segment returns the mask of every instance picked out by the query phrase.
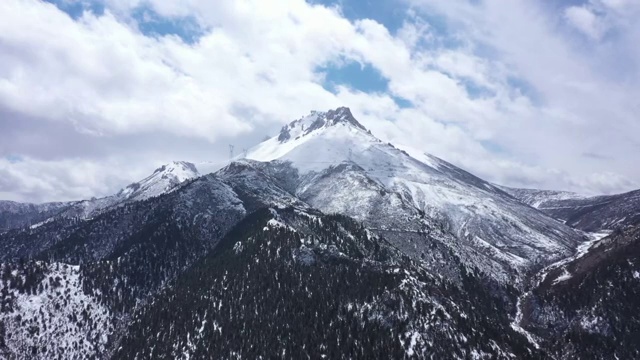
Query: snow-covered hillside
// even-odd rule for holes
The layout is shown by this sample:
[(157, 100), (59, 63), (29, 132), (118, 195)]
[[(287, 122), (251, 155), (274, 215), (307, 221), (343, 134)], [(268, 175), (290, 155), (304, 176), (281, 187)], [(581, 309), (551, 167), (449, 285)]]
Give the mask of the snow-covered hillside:
[[(640, 328), (637, 312), (640, 232), (637, 227), (613, 231), (608, 239), (593, 239), (517, 199), (515, 195), (434, 156), (388, 144), (372, 136), (345, 107), (323, 113), (317, 112), (285, 126), (279, 135), (256, 146), (245, 158), (220, 167), (211, 162), (199, 166), (181, 162), (169, 164), (112, 196), (64, 205), (54, 216), (0, 233), (0, 359), (98, 358), (102, 359), (163, 358), (358, 358), (547, 359), (637, 357)], [(634, 217), (638, 192), (587, 204), (579, 223)], [(584, 201), (564, 194), (546, 194), (558, 201)]]
[(480, 253), (502, 268), (525, 270), (537, 263), (547, 263), (557, 258), (569, 255), (583, 239), (573, 230), (524, 205), (495, 186), (427, 153), (411, 156), (406, 152), (376, 138), (355, 119), (347, 107), (325, 112), (314, 112), (283, 127), (280, 134), (250, 149), (247, 158), (261, 161), (277, 160), (290, 162), (299, 172), (301, 180), (295, 191), (302, 200), (323, 211), (348, 214), (379, 230), (418, 231), (423, 230), (424, 218), (441, 220), (470, 252)]
[(568, 192), (542, 190), (520, 189), (500, 187), (505, 191), (521, 201), (559, 220), (572, 227), (589, 232), (597, 232), (605, 230), (611, 230), (640, 224), (640, 190), (631, 191), (626, 193), (588, 197)]
[[(582, 240), (580, 234), (525, 205), (499, 188), (436, 157), (408, 149), (411, 153), (379, 140), (355, 119), (347, 107), (325, 112), (314, 112), (283, 127), (279, 135), (259, 144), (248, 152), (247, 158), (215, 172), (220, 177), (252, 189), (255, 198), (269, 198), (270, 203), (281, 202), (307, 204), (326, 213), (343, 213), (366, 223), (369, 228), (395, 241), (395, 245), (417, 258), (424, 258), (433, 254), (432, 246), (441, 247), (441, 254), (451, 252), (502, 281), (507, 281), (537, 264), (545, 264), (572, 253)], [(195, 164), (184, 162), (173, 162), (159, 168), (143, 180), (133, 183), (112, 196), (69, 203), (54, 216), (87, 219), (124, 204), (141, 201), (173, 191), (186, 181), (217, 169), (212, 163)], [(277, 183), (294, 197), (278, 199), (269, 194), (267, 183)], [(432, 239), (438, 239), (439, 245), (424, 240), (427, 231)], [(432, 255), (442, 264), (445, 255)], [(51, 220), (43, 217), (35, 226)]]
[(490, 286), (483, 286), (479, 277), (467, 273), (464, 286), (456, 287), (411, 259), (349, 218), (339, 215), (329, 215), (297, 209), (262, 208), (249, 215), (222, 240), (214, 252), (204, 257), (148, 306), (134, 316), (128, 334), (120, 343), (114, 357), (120, 359), (154, 359), (159, 358), (200, 359), (216, 358), (229, 359), (251, 358), (318, 359), (358, 358), (364, 359), (544, 359), (544, 353), (536, 350), (519, 334), (508, 327), (508, 311), (493, 311), (504, 306), (502, 298), (490, 296)]
[(70, 203), (60, 202), (55, 202), (38, 204), (28, 203), (22, 203), (11, 201), (0, 200), (0, 232), (12, 229), (36, 224), (49, 218), (68, 206)]
[(169, 192), (176, 188), (176, 186), (187, 180), (197, 177), (200, 175), (195, 165), (191, 163), (183, 161), (174, 161), (174, 162), (164, 165), (155, 170), (150, 176), (138, 182), (130, 184), (119, 192), (116, 196), (119, 198), (131, 201), (138, 201), (143, 200)]
[(104, 197), (78, 201), (68, 203), (68, 206), (58, 214), (60, 216), (85, 219), (92, 217), (109, 208), (129, 202), (145, 200), (154, 197), (173, 191), (181, 184), (186, 181), (201, 176), (194, 164), (183, 161), (175, 161), (158, 168), (149, 176), (137, 182), (131, 183), (116, 194)]
[(539, 209), (550, 203), (567, 200), (573, 200), (586, 199), (587, 196), (572, 192), (564, 191), (530, 189), (513, 188), (504, 186), (496, 185), (497, 187), (530, 206)]
[(5, 345), (0, 352), (1, 357), (7, 359), (48, 359), (61, 358), (68, 359), (98, 357), (106, 351), (113, 328), (112, 313), (92, 296), (84, 293), (79, 267), (60, 263), (48, 264), (41, 262), (22, 265), (2, 264), (3, 279), (0, 285), (2, 296), (2, 308), (0, 312), (0, 321), (3, 325), (1, 337)]

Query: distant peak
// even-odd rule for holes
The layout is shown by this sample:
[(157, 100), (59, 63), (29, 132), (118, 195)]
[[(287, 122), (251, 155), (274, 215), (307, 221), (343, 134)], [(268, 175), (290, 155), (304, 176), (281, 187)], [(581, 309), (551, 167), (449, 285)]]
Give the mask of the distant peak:
[(119, 192), (118, 196), (129, 199), (136, 198), (140, 200), (159, 195), (169, 191), (184, 181), (200, 176), (196, 166), (192, 163), (184, 161), (173, 161), (158, 168), (149, 176), (137, 182), (130, 184)]
[[(158, 181), (160, 179), (166, 179), (173, 183), (180, 183), (186, 180), (197, 177), (200, 175), (194, 163), (183, 161), (173, 161), (173, 162), (163, 165), (158, 168), (149, 176), (138, 183), (141, 184)], [(136, 185), (135, 183), (131, 185)]]
[(169, 163), (161, 166), (154, 171), (154, 173), (169, 172), (173, 172), (177, 170), (184, 171), (189, 171), (195, 174), (199, 173), (195, 165), (195, 164), (189, 162), (183, 161), (173, 161)]
[(348, 107), (340, 107), (336, 109), (326, 112), (326, 117), (327, 121), (331, 121), (333, 125), (339, 123), (347, 123), (355, 126), (361, 129), (366, 131), (366, 128), (359, 123), (354, 117)]
[(283, 127), (277, 139), (281, 142), (285, 142), (291, 138), (306, 135), (316, 130), (333, 126), (340, 124), (346, 124), (368, 132), (368, 130), (356, 120), (348, 107), (338, 107), (338, 108), (326, 111), (327, 112), (311, 111), (310, 114), (300, 119), (294, 121)]

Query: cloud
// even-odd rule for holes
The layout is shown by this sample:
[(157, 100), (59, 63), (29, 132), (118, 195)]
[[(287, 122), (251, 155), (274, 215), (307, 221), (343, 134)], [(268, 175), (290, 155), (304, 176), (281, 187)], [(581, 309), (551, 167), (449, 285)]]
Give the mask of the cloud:
[[(441, 14), (464, 42), (473, 44), (472, 52), (502, 72), (495, 83), (499, 92), (519, 91), (522, 96), (513, 96), (497, 107), (497, 117), (494, 113), (484, 125), (492, 129), (490, 139), (508, 151), (510, 159), (518, 164), (547, 170), (538, 172), (545, 180), (515, 183), (553, 188), (562, 188), (591, 193), (618, 191), (638, 186), (639, 173), (634, 165), (634, 156), (640, 149), (638, 141), (631, 134), (640, 131), (637, 115), (639, 90), (637, 86), (640, 55), (633, 44), (640, 39), (639, 24), (630, 20), (635, 13), (635, 4), (618, 2), (615, 12), (603, 2), (592, 2), (581, 4), (596, 9), (611, 32), (599, 42), (585, 42), (575, 37), (575, 31), (558, 26), (563, 20), (564, 9), (561, 4), (547, 5), (534, 1), (504, 2), (493, 0), (478, 2), (454, 2), (435, 0), (417, 0), (410, 3), (421, 12)], [(582, 153), (598, 153), (613, 160), (605, 162), (581, 157)], [(498, 168), (495, 176), (499, 178), (504, 171)], [(557, 171), (564, 176), (550, 176)], [(605, 174), (595, 181), (595, 174)]]
[[(0, 185), (0, 195), (21, 200), (61, 200), (108, 194), (170, 160), (217, 161), (227, 158), (227, 143), (246, 148), (282, 125), (311, 111), (346, 105), (379, 137), (438, 155), (492, 181), (510, 185), (567, 189), (594, 193), (626, 190), (638, 184), (640, 170), (631, 166), (640, 146), (631, 134), (638, 130), (638, 88), (628, 75), (640, 62), (640, 50), (629, 45), (640, 36), (640, 29), (629, 17), (637, 8), (632, 1), (604, 0), (575, 5), (591, 12), (602, 28), (599, 36), (586, 45), (575, 39), (575, 31), (553, 25), (574, 20), (559, 14), (572, 13), (571, 7), (552, 10), (530, 2), (416, 0), (394, 6), (394, 19), (405, 13), (402, 25), (390, 28), (374, 20), (344, 15), (341, 7), (294, 1), (107, 0), (94, 3), (70, 16), (54, 4), (33, 0), (8, 0), (0, 2), (0, 160), (5, 179)], [(380, 78), (376, 87), (364, 88), (344, 75), (338, 83), (326, 73), (355, 64)], [(620, 66), (611, 66), (621, 54), (626, 61)], [(16, 155), (23, 159), (17, 163), (8, 160)], [(597, 153), (601, 158), (582, 156)]]
[[(3, 199), (21, 201), (27, 199), (31, 201), (39, 202), (54, 199), (78, 199), (87, 198), (87, 194), (102, 194), (110, 192), (124, 182), (128, 182), (130, 176), (142, 176), (141, 172), (126, 166), (128, 164), (115, 161), (99, 164), (93, 161), (78, 159), (68, 159), (57, 161), (45, 161), (29, 158), (24, 158), (19, 161), (13, 162), (7, 159), (0, 159), (0, 195)], [(118, 171), (109, 171), (116, 168)]]
[(101, 135), (114, 135), (158, 129), (180, 135), (199, 134), (210, 139), (250, 130), (251, 126), (230, 115), (228, 101), (221, 89), (208, 88), (171, 63), (176, 52), (188, 55), (193, 50), (178, 39), (170, 37), (156, 38), (146, 37), (120, 22), (107, 10), (101, 17), (85, 12), (83, 16), (75, 21), (52, 5), (31, 1), (7, 1), (0, 4), (0, 10), (4, 15), (0, 27), (3, 50), (0, 56), (0, 103), (5, 109), (51, 122), (71, 122), (79, 131)]
[(582, 32), (594, 40), (600, 40), (606, 31), (606, 27), (598, 16), (590, 9), (584, 6), (572, 6), (565, 9), (565, 16), (569, 23)]

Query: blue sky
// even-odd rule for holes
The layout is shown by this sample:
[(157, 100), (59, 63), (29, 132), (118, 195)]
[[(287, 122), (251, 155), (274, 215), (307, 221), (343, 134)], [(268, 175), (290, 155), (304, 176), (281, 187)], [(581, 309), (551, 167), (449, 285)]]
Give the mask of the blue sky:
[(66, 13), (73, 18), (77, 19), (82, 16), (85, 11), (89, 11), (98, 15), (103, 15), (105, 8), (104, 4), (100, 2), (82, 1), (61, 1), (53, 0), (47, 2), (55, 5), (62, 11)]
[(288, 122), (312, 111), (348, 106), (359, 120), (381, 139), (439, 156), (491, 181), (512, 186), (571, 190), (590, 194), (619, 192), (640, 187), (640, 171), (634, 162), (640, 150), (638, 113), (640, 53), (639, 3), (632, 0), (591, 0), (558, 2), (481, 0), (471, 1), (428, 0), (342, 1), (227, 0), (211, 1), (148, 0), (125, 2), (114, 0), (7, 0), (0, 2), (0, 166), (0, 197), (29, 201), (64, 200), (108, 194), (171, 160), (218, 161), (227, 158), (227, 144), (234, 143), (237, 148), (250, 147)]
[(402, 26), (406, 16), (407, 6), (400, 2), (389, 1), (353, 0), (338, 0), (336, 1), (328, 0), (322, 1), (312, 1), (311, 4), (319, 4), (332, 7), (336, 6), (340, 8), (343, 15), (348, 19), (353, 21), (367, 18), (375, 21), (383, 25), (393, 34)]
[[(178, 36), (186, 43), (195, 43), (202, 34), (202, 32), (196, 20), (192, 17), (182, 17), (168, 18), (160, 15), (151, 7), (143, 4), (132, 9), (128, 14), (142, 33), (151, 37), (160, 37), (170, 35)], [(45, 0), (52, 4), (75, 19), (80, 18), (86, 11), (97, 15), (102, 15), (105, 10), (105, 4), (99, 1), (78, 1), (56, 0)]]

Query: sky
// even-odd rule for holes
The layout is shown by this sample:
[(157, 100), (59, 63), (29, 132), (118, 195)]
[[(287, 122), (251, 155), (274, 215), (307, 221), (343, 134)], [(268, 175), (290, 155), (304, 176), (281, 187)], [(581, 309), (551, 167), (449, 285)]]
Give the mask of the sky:
[(239, 151), (277, 133), (282, 125), (317, 110), (348, 106), (356, 118), (380, 139), (436, 155), (490, 181), (509, 186), (573, 191), (591, 195), (616, 193), (640, 188), (640, 24), (639, 0), (579, 0), (557, 1), (519, 0), (363, 0), (49, 0), (1, 0), (0, 5), (0, 199), (31, 202), (73, 200), (108, 195), (173, 160), (225, 162), (230, 143)]

